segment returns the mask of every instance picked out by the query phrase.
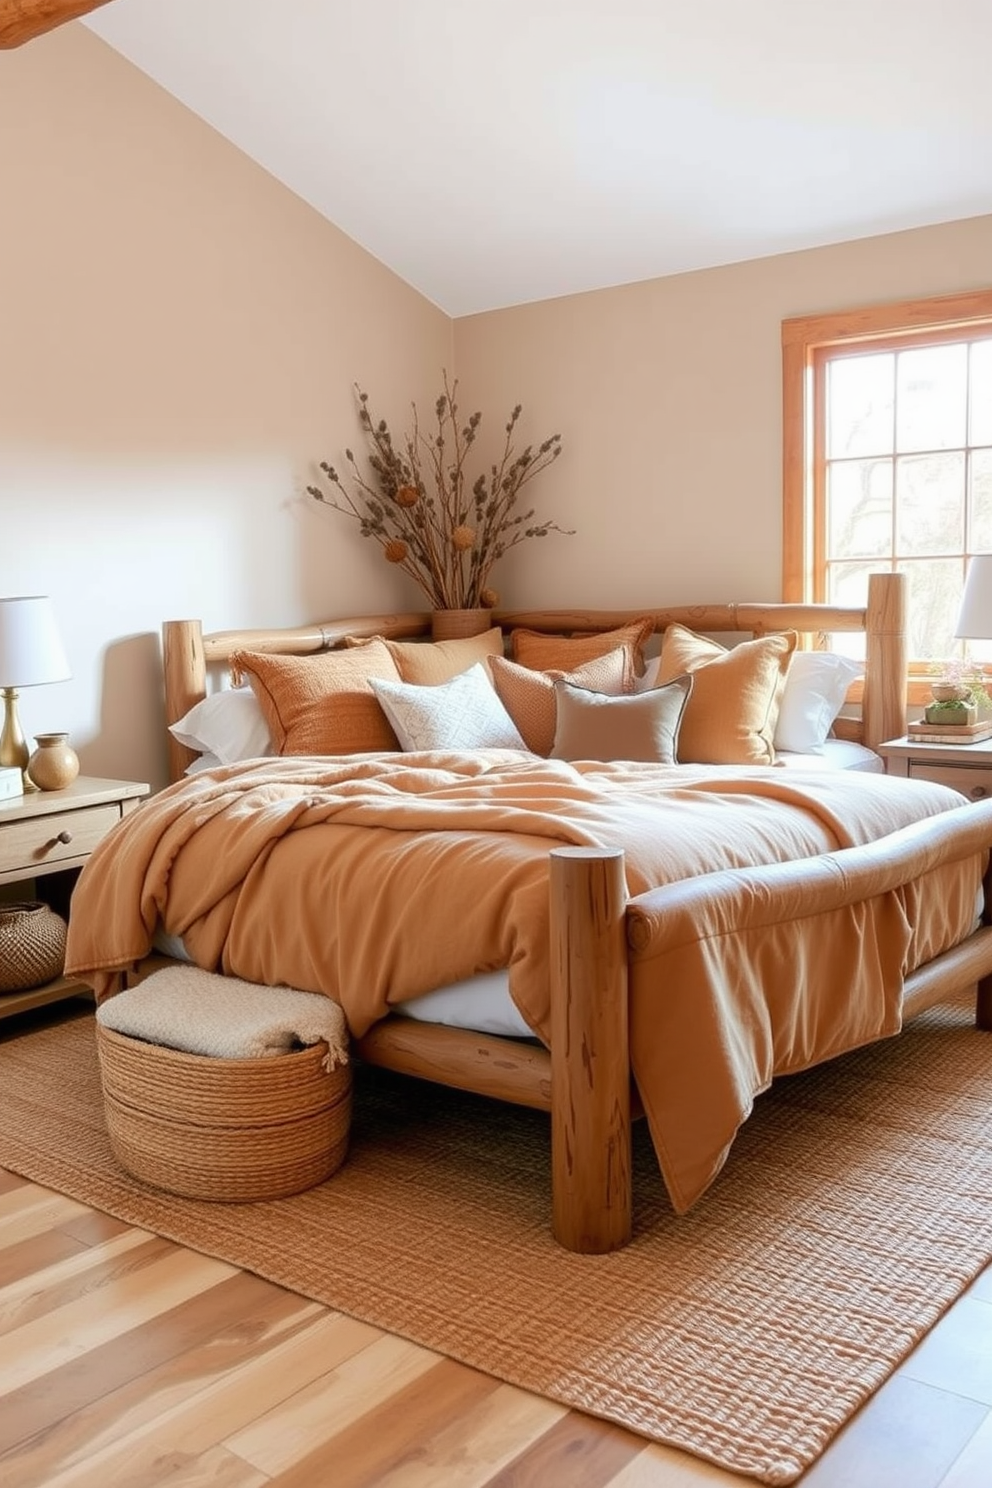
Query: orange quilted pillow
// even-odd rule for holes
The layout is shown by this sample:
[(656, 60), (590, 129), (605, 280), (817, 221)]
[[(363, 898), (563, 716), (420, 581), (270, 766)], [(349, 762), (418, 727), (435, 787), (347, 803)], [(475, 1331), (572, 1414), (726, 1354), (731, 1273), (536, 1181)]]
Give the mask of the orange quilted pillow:
[(559, 670), (568, 672), (621, 646), (629, 648), (635, 675), (640, 677), (644, 670), (643, 646), (653, 633), (653, 619), (646, 617), (607, 632), (566, 637), (523, 629), (512, 630), (510, 637), (510, 657), (521, 665), (542, 671)]
[(629, 649), (621, 646), (601, 657), (595, 658), (569, 673), (554, 670), (546, 672), (534, 670), (502, 657), (490, 657), (490, 671), (496, 692), (529, 750), (548, 757), (554, 743), (557, 719), (556, 680), (564, 680), (592, 692), (615, 696), (632, 693), (633, 689), (633, 667)]
[(372, 641), (358, 649), (331, 651), (308, 657), (288, 657), (241, 651), (231, 657), (232, 672), (246, 674), (267, 722), (275, 751), (281, 755), (330, 755), (399, 750), (397, 739), (368, 681), (369, 677), (400, 681), (396, 666), (383, 641)]

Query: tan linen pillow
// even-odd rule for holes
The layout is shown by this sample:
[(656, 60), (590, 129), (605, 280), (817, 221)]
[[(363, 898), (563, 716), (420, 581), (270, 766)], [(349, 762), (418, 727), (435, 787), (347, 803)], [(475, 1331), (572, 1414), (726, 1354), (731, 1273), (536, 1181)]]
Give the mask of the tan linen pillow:
[(679, 737), (679, 762), (726, 764), (772, 764), (775, 756), (773, 738), (789, 664), (798, 639), (794, 631), (748, 640), (728, 649), (679, 625), (670, 625), (664, 633), (657, 675), (660, 684), (688, 671), (695, 683), (682, 720)]
[(480, 661), (485, 662), (490, 656), (503, 654), (503, 637), (500, 627), (493, 627), (479, 635), (434, 642), (399, 642), (387, 639), (383, 641), (395, 664), (400, 680), (417, 685), (434, 685), (447, 681)]
[(398, 682), (397, 668), (383, 641), (373, 641), (359, 649), (331, 651), (308, 657), (287, 657), (240, 651), (231, 657), (232, 673), (247, 675), (269, 727), (273, 749), (280, 755), (348, 754), (379, 751), (397, 751), (400, 745), (367, 679), (372, 676)]
[(579, 688), (564, 680), (556, 681), (557, 722), (551, 759), (606, 761), (623, 760), (675, 764), (678, 760), (678, 740), (680, 724), (694, 681), (688, 674), (642, 693), (613, 697)]
[(629, 647), (635, 675), (640, 677), (644, 670), (643, 646), (654, 631), (652, 617), (645, 617), (610, 631), (590, 635), (565, 637), (522, 629), (512, 630), (510, 637), (510, 658), (523, 666), (543, 671), (554, 670), (568, 672), (621, 646)]
[(548, 672), (534, 670), (502, 657), (490, 657), (489, 667), (494, 687), (528, 749), (542, 756), (548, 756), (554, 743), (557, 712), (555, 681), (565, 680), (590, 691), (615, 696), (631, 693), (633, 689), (633, 665), (629, 648), (621, 646), (601, 657), (596, 658), (568, 673), (553, 670)]

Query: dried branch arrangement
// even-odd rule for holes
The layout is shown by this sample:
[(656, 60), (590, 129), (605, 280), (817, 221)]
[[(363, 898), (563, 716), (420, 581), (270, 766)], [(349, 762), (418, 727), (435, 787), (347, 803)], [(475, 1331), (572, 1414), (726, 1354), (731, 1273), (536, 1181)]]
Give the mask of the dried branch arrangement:
[(457, 379), (450, 383), (445, 372), (442, 391), (434, 406), (436, 429), (424, 433), (414, 404), (412, 427), (397, 445), (385, 420), (373, 417), (367, 394), (356, 384), (360, 422), (369, 444), (367, 456), (373, 479), (367, 478), (350, 448), (344, 452), (350, 473), (348, 486), (333, 466), (323, 461), (318, 465), (332, 490), (310, 485), (306, 490), (318, 501), (358, 521), (362, 536), (378, 541), (386, 558), (413, 579), (434, 609), (492, 608), (500, 598), (489, 582), (492, 568), (509, 550), (528, 539), (569, 532), (551, 520), (537, 520), (534, 509), (520, 510), (520, 493), (527, 484), (561, 454), (559, 433), (515, 453), (514, 438), (523, 408), (517, 404), (505, 426), (505, 440), (500, 457), (468, 487), (467, 463), (483, 417), (477, 411), (462, 423), (456, 401)]

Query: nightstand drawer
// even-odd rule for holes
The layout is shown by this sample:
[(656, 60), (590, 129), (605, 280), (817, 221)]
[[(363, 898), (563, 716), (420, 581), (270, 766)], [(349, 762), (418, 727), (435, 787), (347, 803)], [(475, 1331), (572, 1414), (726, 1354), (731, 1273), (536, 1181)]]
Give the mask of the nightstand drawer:
[(115, 803), (56, 813), (7, 822), (0, 833), (0, 875), (12, 875), (19, 872), (23, 877), (87, 857), (102, 839), (121, 819), (120, 805)]
[(910, 777), (931, 781), (951, 787), (970, 800), (982, 800), (992, 796), (992, 773), (979, 767), (957, 766), (950, 764), (926, 764), (914, 760), (910, 767)]

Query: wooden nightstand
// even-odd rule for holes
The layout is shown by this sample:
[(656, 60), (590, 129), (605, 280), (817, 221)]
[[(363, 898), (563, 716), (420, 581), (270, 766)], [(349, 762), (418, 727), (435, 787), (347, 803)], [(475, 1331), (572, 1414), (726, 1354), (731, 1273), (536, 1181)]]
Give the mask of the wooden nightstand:
[(978, 801), (992, 796), (992, 739), (970, 744), (931, 744), (912, 738), (904, 737), (879, 745), (878, 752), (885, 758), (887, 773), (934, 781), (949, 786), (970, 800)]
[[(38, 880), (32, 895), (45, 900), (67, 919), (72, 886), (81, 867), (103, 837), (150, 792), (148, 784), (79, 776), (73, 784), (60, 791), (31, 793), (0, 803), (0, 885), (29, 881), (24, 897), (31, 897), (30, 880)], [(20, 992), (0, 993), (0, 1020), (30, 1008), (89, 992), (87, 984), (60, 976), (52, 982)]]

